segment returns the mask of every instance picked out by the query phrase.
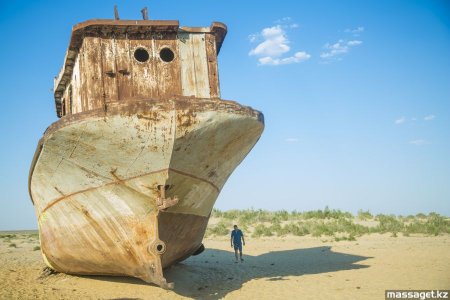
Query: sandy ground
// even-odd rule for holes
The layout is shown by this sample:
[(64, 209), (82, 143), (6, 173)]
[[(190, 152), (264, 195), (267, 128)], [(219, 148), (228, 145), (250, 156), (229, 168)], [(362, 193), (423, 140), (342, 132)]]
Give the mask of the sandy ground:
[(189, 298), (204, 299), (384, 299), (384, 289), (450, 289), (450, 236), (427, 237), (421, 236), (401, 237), (392, 237), (388, 235), (370, 235), (361, 237), (354, 241), (331, 242), (320, 238), (304, 237), (266, 238), (254, 239), (248, 237), (244, 263), (234, 263), (234, 257), (227, 238), (208, 238), (203, 241), (207, 250), (200, 255), (189, 259), (166, 270), (165, 275), (169, 282), (175, 282), (175, 290), (168, 291), (133, 278), (97, 276), (75, 276), (60, 274), (42, 276), (44, 265), (39, 250), (33, 250), (39, 244), (37, 238), (24, 233), (16, 234), (16, 238), (0, 238), (0, 299), (184, 299)]

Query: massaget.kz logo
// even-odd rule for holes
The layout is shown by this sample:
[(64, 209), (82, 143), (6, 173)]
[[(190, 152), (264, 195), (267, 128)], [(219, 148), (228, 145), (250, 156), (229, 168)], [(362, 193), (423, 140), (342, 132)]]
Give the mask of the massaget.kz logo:
[(385, 299), (419, 299), (423, 300), (428, 299), (449, 299), (449, 290), (386, 290), (385, 293)]

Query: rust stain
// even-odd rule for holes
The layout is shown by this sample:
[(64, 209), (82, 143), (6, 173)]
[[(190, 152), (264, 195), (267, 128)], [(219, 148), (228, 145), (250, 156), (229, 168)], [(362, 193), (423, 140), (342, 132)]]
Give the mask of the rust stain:
[(217, 177), (217, 172), (216, 174), (215, 170), (211, 170), (208, 174), (209, 179), (210, 178), (215, 177)]
[(219, 193), (220, 191), (219, 187), (217, 186), (213, 183), (203, 178), (201, 178), (197, 176), (181, 171), (173, 169), (174, 168), (169, 168), (169, 170), (179, 174), (193, 178), (206, 183), (210, 185)]
[(114, 178), (115, 179), (115, 183), (123, 183), (124, 181), (123, 179), (119, 178), (116, 174), (117, 168), (116, 168), (112, 170), (111, 169), (110, 173)]
[(65, 194), (59, 189), (55, 186), (54, 189), (64, 197), (65, 197)]
[(136, 115), (139, 119), (143, 119), (148, 120), (153, 122), (157, 122), (163, 118), (165, 117), (155, 111), (152, 111), (146, 114), (145, 115), (141, 113)]
[(194, 111), (190, 110), (182, 110), (177, 112), (177, 128), (181, 129), (184, 128), (188, 128), (197, 123), (198, 123), (198, 120), (196, 118), (196, 114)]
[(170, 168), (165, 168), (167, 169), (162, 169), (135, 176), (125, 179), (121, 179), (114, 175), (115, 180), (110, 182), (103, 185), (98, 186), (89, 188), (75, 192), (56, 199), (52, 201), (41, 211), (41, 215), (54, 205), (61, 201), (76, 195), (80, 194), (107, 186), (119, 184), (141, 177), (161, 172), (165, 172), (170, 171), (207, 183), (211, 186), (219, 193), (220, 189), (213, 183), (207, 180), (188, 173)]
[[(80, 209), (81, 211), (88, 221), (88, 224), (93, 227), (94, 231), (101, 237), (101, 239), (111, 247), (118, 244), (116, 243), (106, 231), (98, 222), (95, 218), (91, 216), (90, 212), (82, 205), (81, 204)], [(127, 252), (129, 254), (128, 257), (133, 262), (137, 264), (139, 260), (136, 253), (135, 254), (134, 247), (132, 247), (127, 241), (123, 241), (121, 245)]]
[(180, 200), (176, 197), (172, 198), (166, 198), (165, 192), (166, 190), (169, 186), (167, 185), (159, 185), (158, 187), (159, 193), (159, 197), (157, 197), (156, 201), (157, 207), (159, 211), (162, 211), (172, 206), (176, 205), (179, 201)]

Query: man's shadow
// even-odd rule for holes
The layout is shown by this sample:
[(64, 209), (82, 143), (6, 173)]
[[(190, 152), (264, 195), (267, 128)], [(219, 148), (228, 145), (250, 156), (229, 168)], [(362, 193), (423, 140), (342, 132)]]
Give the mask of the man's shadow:
[(253, 279), (265, 278), (269, 281), (282, 280), (287, 276), (300, 276), (306, 274), (314, 274), (363, 268), (369, 267), (355, 263), (370, 258), (368, 257), (332, 252), (329, 246), (270, 252), (256, 256), (244, 255), (244, 263), (234, 263), (234, 252), (215, 249), (207, 249), (201, 254), (190, 258), (165, 270), (164, 275), (168, 282), (175, 282), (174, 292), (183, 296), (204, 299), (219, 299), (231, 292), (241, 288), (244, 283)]

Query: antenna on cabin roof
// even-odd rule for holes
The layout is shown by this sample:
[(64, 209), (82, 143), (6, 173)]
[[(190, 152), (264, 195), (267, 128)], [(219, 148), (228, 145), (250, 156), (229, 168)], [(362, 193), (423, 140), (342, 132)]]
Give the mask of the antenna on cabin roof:
[(116, 6), (115, 4), (114, 9), (115, 20), (120, 20), (118, 9), (117, 4)]
[(146, 20), (148, 20), (148, 12), (147, 7), (144, 7), (141, 11), (143, 19)]

